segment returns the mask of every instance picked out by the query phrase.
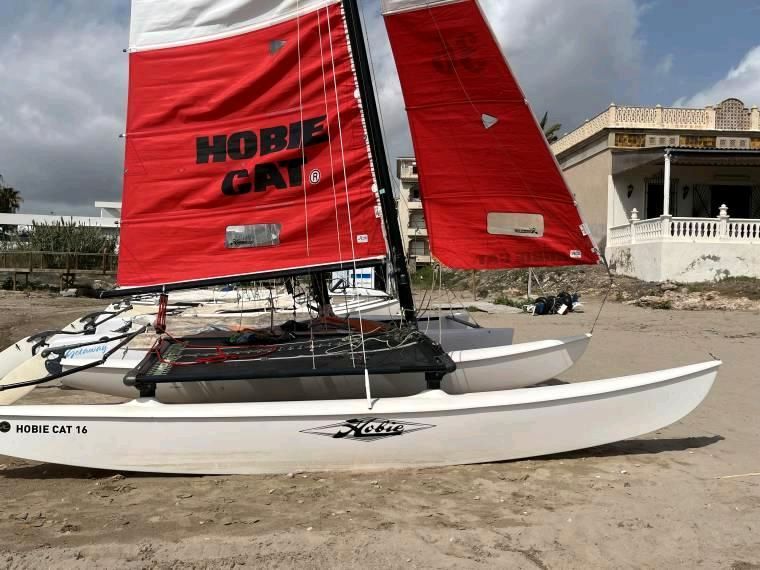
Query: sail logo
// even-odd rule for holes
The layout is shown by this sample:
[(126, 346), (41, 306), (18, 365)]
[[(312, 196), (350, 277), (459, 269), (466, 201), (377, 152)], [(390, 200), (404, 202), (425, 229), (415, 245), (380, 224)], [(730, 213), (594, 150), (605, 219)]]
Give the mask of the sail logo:
[(478, 59), (478, 47), (480, 42), (476, 34), (469, 32), (465, 32), (453, 38), (447, 38), (446, 43), (442, 49), (433, 59), (433, 67), (440, 73), (451, 75), (455, 75), (460, 68), (472, 74), (479, 74), (484, 70), (485, 64), (482, 60)]
[(335, 439), (343, 439), (366, 443), (397, 437), (411, 433), (436, 427), (431, 424), (426, 424), (372, 417), (364, 417), (345, 420), (341, 422), (304, 430), (299, 433), (318, 435)]
[[(255, 163), (251, 168), (230, 170), (221, 181), (221, 190), (223, 194), (232, 196), (256, 192), (264, 192), (272, 188), (277, 189), (297, 188), (303, 186), (303, 170), (308, 161), (305, 155), (305, 149), (328, 141), (326, 114), (285, 125), (280, 125), (254, 130), (246, 130), (232, 133), (196, 137), (196, 164), (200, 165), (257, 159), (264, 159)], [(314, 185), (322, 176), (317, 169), (310, 173), (310, 180)], [(274, 160), (272, 155), (289, 152), (293, 158)]]

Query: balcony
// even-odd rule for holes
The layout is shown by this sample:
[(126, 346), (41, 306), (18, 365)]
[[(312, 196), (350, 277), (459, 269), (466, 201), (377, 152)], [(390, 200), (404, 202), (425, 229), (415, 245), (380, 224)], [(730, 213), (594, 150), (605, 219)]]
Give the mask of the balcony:
[(637, 210), (633, 210), (629, 223), (610, 228), (608, 233), (607, 258), (617, 273), (636, 277), (649, 281), (661, 281), (694, 282), (718, 280), (730, 276), (760, 277), (760, 219), (731, 219), (728, 214), (728, 208), (723, 205), (717, 218), (693, 218), (664, 215), (654, 219), (639, 220)]

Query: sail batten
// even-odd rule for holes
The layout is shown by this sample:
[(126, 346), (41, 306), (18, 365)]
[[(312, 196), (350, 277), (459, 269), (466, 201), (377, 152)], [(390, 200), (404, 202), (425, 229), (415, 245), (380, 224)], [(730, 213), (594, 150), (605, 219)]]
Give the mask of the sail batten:
[[(174, 0), (163, 3), (133, 0), (133, 45), (131, 49), (123, 208), (118, 281), (121, 286), (156, 286), (236, 276), (265, 275), (379, 259), (387, 255), (374, 180), (340, 2), (317, 0), (248, 1), (226, 0)], [(176, 40), (190, 29), (193, 38)]]
[(598, 263), (596, 248), (584, 226), (574, 198), (565, 181), (519, 85), (515, 79), (476, 0), (383, 0), (383, 11), (406, 106), (416, 157), (422, 203), (432, 252), (443, 264), (456, 269), (494, 269)]

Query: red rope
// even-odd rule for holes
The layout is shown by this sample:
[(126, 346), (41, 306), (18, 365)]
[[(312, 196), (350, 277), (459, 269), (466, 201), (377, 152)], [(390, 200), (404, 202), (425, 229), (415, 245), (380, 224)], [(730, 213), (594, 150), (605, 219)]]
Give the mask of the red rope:
[(168, 306), (168, 296), (166, 293), (162, 293), (159, 298), (159, 302), (158, 311), (155, 323), (155, 329), (158, 334), (166, 332), (167, 304)]

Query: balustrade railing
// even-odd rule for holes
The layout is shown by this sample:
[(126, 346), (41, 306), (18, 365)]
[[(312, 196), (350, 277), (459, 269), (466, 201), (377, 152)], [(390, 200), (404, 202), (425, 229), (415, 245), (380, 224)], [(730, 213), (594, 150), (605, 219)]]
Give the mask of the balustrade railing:
[[(615, 129), (621, 128), (632, 129), (671, 129), (716, 130), (716, 107), (696, 108), (619, 106), (612, 104), (601, 113), (570, 132), (551, 145), (553, 152), (559, 154), (584, 141), (608, 128)], [(755, 107), (747, 111), (742, 106), (741, 113), (749, 113), (743, 119), (746, 126), (737, 130), (756, 131), (760, 130), (760, 111)]]
[(627, 224), (610, 228), (608, 239), (610, 246), (622, 246), (638, 243), (661, 241), (703, 242), (724, 243), (755, 243), (760, 245), (760, 219), (731, 219), (727, 216), (720, 216), (716, 218), (694, 218), (663, 216), (658, 218), (643, 220), (633, 219)]
[(628, 224), (611, 228), (610, 228), (608, 241), (611, 246), (624, 245), (629, 245), (631, 238), (631, 224)]

